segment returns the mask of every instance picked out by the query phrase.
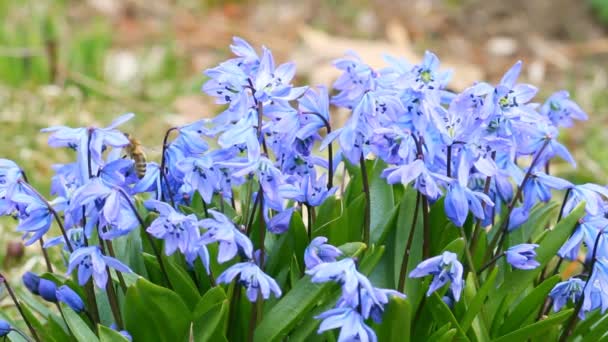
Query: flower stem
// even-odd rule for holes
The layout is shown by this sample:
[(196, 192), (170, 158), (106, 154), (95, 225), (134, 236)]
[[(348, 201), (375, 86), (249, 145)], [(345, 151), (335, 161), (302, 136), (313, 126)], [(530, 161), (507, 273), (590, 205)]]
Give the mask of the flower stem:
[[(474, 284), (477, 289), (480, 285), (477, 276), (477, 272), (475, 271), (475, 267), (473, 258), (471, 252), (471, 247), (466, 236), (466, 231), (465, 233), (464, 228), (457, 228), (460, 232), (461, 236), (465, 243), (465, 253), (469, 269), (470, 269)], [(462, 273), (466, 274), (466, 270)]]
[[(123, 276), (121, 272), (116, 272), (123, 294), (126, 294), (127, 288), (126, 283)], [(108, 252), (111, 257), (116, 258), (115, 251), (114, 253), (113, 245), (111, 240), (105, 240), (105, 243), (108, 249)]]
[(100, 321), (99, 314), (93, 281), (91, 278), (85, 285), (84, 287), (86, 295), (87, 307), (87, 312), (89, 312), (90, 319), (92, 320), (92, 326), (95, 327)]
[(44, 247), (44, 242), (43, 237), (40, 237), (39, 242), (41, 249), (45, 262), (47, 270), (49, 273), (53, 273), (53, 268), (49, 257), (48, 252)]
[[(476, 249), (479, 236), (481, 228), (481, 219), (477, 219), (472, 233), (472, 237), (471, 242), (472, 250)], [(491, 184), (492, 177), (491, 176), (487, 176), (485, 180), (483, 194), (488, 195)], [(486, 204), (483, 200), (481, 204), (482, 208), (482, 212), (483, 210), (485, 213)], [(491, 155), (492, 160), (495, 160), (496, 155), (496, 151), (493, 151)]]
[(260, 194), (259, 209), (259, 213), (260, 217), (258, 235), (259, 239), (260, 259), (260, 266), (259, 264), (260, 269), (264, 270), (265, 256), (265, 244), (264, 246), (265, 240), (266, 228), (264, 216), (264, 207), (263, 190), (260, 182), (260, 188), (259, 192)]
[[(111, 310), (119, 331), (123, 329), (123, 324), (119, 306), (116, 292), (114, 288), (109, 266), (106, 265), (106, 272), (108, 275), (108, 279), (106, 282), (106, 289)], [(99, 227), (97, 227), (98, 236), (100, 249), (105, 256), (106, 251)], [(116, 273), (119, 274), (118, 270)]]
[[(150, 234), (146, 230), (145, 236), (146, 236), (155, 256), (160, 268), (164, 278), (170, 290), (174, 290), (172, 286), (162, 259), (161, 255), (156, 246)], [(122, 188), (117, 188), (119, 192), (122, 196), (127, 202), (132, 211), (136, 217), (141, 228), (145, 230), (145, 223), (143, 219), (132, 202), (130, 198), (124, 191)]]
[(42, 201), (43, 201), (53, 216), (62, 233), (64, 239), (70, 253), (74, 251), (69, 239), (68, 238), (67, 234), (60, 217), (56, 210), (52, 206), (48, 200), (43, 196), (32, 186), (28, 183), (23, 180), (19, 180), (18, 182), (24, 185), (36, 195)]
[(426, 259), (430, 257), (430, 250), (431, 234), (429, 224), (429, 209), (428, 200), (426, 196), (422, 196), (422, 204), (423, 226), (423, 234), (424, 238), (423, 245), (423, 258)]
[(312, 223), (312, 215), (311, 206), (307, 204), (305, 204), (307, 210), (307, 214), (308, 232), (308, 240), (309, 242), (312, 241), (312, 232), (313, 228)]
[(172, 207), (175, 207), (175, 205), (172, 192), (170, 188), (167, 175), (166, 164), (166, 150), (168, 146), (168, 140), (170, 135), (172, 131), (180, 129), (177, 127), (171, 127), (166, 131), (163, 140), (163, 141), (160, 170), (161, 176), (161, 184), (160, 188), (161, 193), (161, 197), (164, 197), (163, 186), (163, 181), (164, 181)]
[[(327, 189), (333, 188), (333, 150), (331, 141), (328, 145), (328, 178)], [(330, 122), (326, 119), (319, 113), (315, 112), (302, 112), (302, 114), (308, 114), (317, 116), (323, 123), (326, 129), (328, 136), (332, 132)]]
[(365, 195), (365, 201), (366, 199), (365, 206), (364, 222), (363, 233), (363, 242), (369, 246), (370, 232), (370, 218), (371, 214), (370, 197), (370, 193), (369, 184), (365, 159), (362, 152), (360, 158), (360, 163), (362, 178), (363, 188)]
[[(547, 139), (538, 151), (531, 163), (520, 185), (517, 189), (517, 191), (511, 202), (508, 206), (508, 209), (504, 220), (499, 230), (496, 234), (492, 241), (488, 250), (490, 253), (496, 246), (499, 250), (504, 243), (508, 230), (510, 216), (514, 208), (516, 203), (522, 195), (523, 187), (525, 186), (531, 175), (532, 171), (540, 159), (543, 152), (550, 142), (550, 139)], [(496, 245), (497, 240), (500, 242)]]
[(397, 290), (404, 293), (405, 289), (404, 287), (407, 270), (409, 259), (411, 246), (415, 232), (421, 195), (420, 192), (417, 192), (415, 207), (413, 214), (412, 224), (410, 230), (408, 238), (402, 259), (398, 285)]
[(40, 341), (40, 339), (37, 334), (35, 330), (29, 321), (24, 312), (11, 287), (6, 278), (0, 273), (0, 282), (3, 282), (8, 293), (14, 303), (32, 335), (36, 341)]
[(603, 234), (606, 226), (599, 231), (594, 243), (593, 251), (590, 265), (589, 276), (586, 281), (577, 304), (573, 313), (565, 329), (564, 329), (559, 342), (565, 342), (571, 334), (577, 322), (579, 313), (582, 308), (584, 300), (585, 295), (585, 291), (592, 277), (596, 261), (597, 261), (597, 252), (600, 238)]
[(451, 177), (451, 168), (452, 150), (452, 145), (448, 145), (450, 146), (447, 146), (446, 166), (446, 171), (447, 177)]
[(484, 265), (478, 270), (477, 269), (477, 274), (480, 274), (485, 270), (492, 265), (499, 259), (504, 256), (504, 253), (500, 253), (494, 257)]

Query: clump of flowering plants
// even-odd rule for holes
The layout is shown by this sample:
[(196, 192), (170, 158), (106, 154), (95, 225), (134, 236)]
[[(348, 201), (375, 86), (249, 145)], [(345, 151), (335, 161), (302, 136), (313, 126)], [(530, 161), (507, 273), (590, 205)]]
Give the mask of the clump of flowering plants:
[[(48, 248), (60, 249), (64, 265), (47, 264), (48, 273), (22, 275), (26, 290), (17, 296), (9, 284), (18, 280), (1, 278), (22, 318), (17, 322), (0, 321), (0, 335), (15, 340), (58, 341), (223, 341), (296, 341), (519, 340), (605, 338), (608, 330), (608, 256), (605, 236), (608, 188), (594, 184), (576, 185), (548, 173), (551, 160), (556, 157), (575, 164), (569, 152), (558, 140), (559, 128), (588, 117), (563, 91), (555, 93), (543, 104), (533, 103), (537, 88), (517, 82), (522, 63), (516, 63), (496, 85), (480, 82), (458, 94), (447, 90), (451, 74), (441, 70), (437, 57), (428, 51), (417, 66), (389, 56), (385, 69), (374, 70), (352, 53), (334, 63), (343, 73), (330, 91), (323, 87), (294, 87), (295, 66), (290, 63), (276, 65), (270, 50), (262, 48), (261, 54), (239, 37), (231, 47), (236, 56), (205, 72), (209, 79), (201, 88), (225, 109), (217, 117), (170, 129), (164, 136), (160, 163), (148, 161), (142, 174), (141, 156), (135, 158), (133, 140), (118, 129), (132, 114), (121, 116), (105, 128), (50, 127), (44, 130), (52, 147), (74, 149), (75, 162), (55, 167), (50, 201), (31, 186), (24, 170), (11, 160), (0, 160), (0, 213), (14, 217), (27, 245), (40, 244), (45, 255)], [(331, 107), (347, 109), (352, 114), (342, 127), (332, 126)], [(54, 224), (61, 235), (48, 236)]]

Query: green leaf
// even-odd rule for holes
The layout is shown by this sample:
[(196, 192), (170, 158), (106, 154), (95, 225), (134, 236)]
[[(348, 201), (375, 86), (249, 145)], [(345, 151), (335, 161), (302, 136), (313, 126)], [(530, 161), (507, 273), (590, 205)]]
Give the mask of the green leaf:
[(534, 323), (505, 335), (493, 341), (494, 342), (526, 341), (528, 339), (545, 333), (549, 329), (556, 325), (560, 324), (568, 319), (571, 315), (574, 309), (569, 309), (551, 316), (548, 318)]
[(411, 307), (407, 300), (397, 297), (392, 297), (385, 309), (382, 318), (382, 322), (374, 326), (379, 341), (396, 342), (406, 342), (410, 341), (411, 331), (411, 320), (412, 316)]
[(583, 342), (594, 342), (599, 340), (608, 330), (608, 315), (605, 315), (597, 322), (591, 327), (590, 331), (583, 335)]
[(154, 284), (140, 277), (135, 285), (128, 289), (126, 299), (124, 306), (124, 315), (126, 328), (132, 336), (135, 341), (166, 341), (168, 342), (184, 340), (188, 334), (191, 320), (191, 314), (189, 309), (179, 296), (174, 292), (168, 289)]
[(198, 317), (202, 315), (215, 305), (222, 302), (227, 299), (227, 295), (222, 287), (216, 286), (205, 293), (203, 297), (199, 301), (196, 305), (193, 315), (194, 318)]
[(444, 335), (450, 330), (452, 330), (456, 331), (456, 329), (450, 329), (451, 325), (451, 323), (446, 323), (446, 324), (442, 326), (430, 335), (428, 339), (426, 340), (431, 341), (436, 341), (442, 337)]
[(467, 332), (478, 313), (481, 309), (484, 302), (490, 291), (495, 289), (494, 284), (498, 273), (498, 269), (494, 269), (485, 281), (473, 298), (471, 302), (468, 306), (465, 314), (460, 321), (463, 331)]
[(224, 333), (228, 318), (230, 302), (226, 299), (221, 302), (214, 305), (207, 310), (200, 316), (194, 316), (193, 327), (193, 331), (194, 341), (211, 341), (226, 340)]
[(439, 296), (435, 291), (431, 296), (427, 297), (427, 303), (436, 323), (441, 324), (450, 323), (457, 331), (457, 340), (464, 341), (470, 341), (447, 305)]
[(100, 342), (128, 342), (129, 340), (124, 336), (117, 331), (102, 325), (98, 325), (99, 336)]
[(188, 273), (181, 267), (172, 260), (163, 256), (165, 267), (173, 289), (183, 300), (186, 303), (190, 310), (194, 310), (194, 309), (201, 297), (197, 288), (197, 287)]
[(273, 277), (277, 275), (285, 264), (285, 260), (290, 260), (294, 254), (297, 256), (298, 260), (303, 260), (304, 251), (309, 242), (308, 239), (307, 232), (299, 212), (297, 211), (293, 213), (288, 231), (278, 237), (271, 248), (269, 248), (270, 252), (266, 266), (265, 272)]
[(369, 170), (370, 190), (370, 225), (371, 237), (374, 237), (376, 231), (383, 227), (383, 225), (387, 220), (388, 217), (389, 221), (391, 216), (387, 216), (387, 210), (394, 207), (394, 200), (393, 187), (387, 183), (385, 179), (381, 177), (381, 173), (388, 165), (380, 159), (376, 159), (371, 170)]
[(560, 280), (560, 275), (555, 275), (547, 279), (533, 290), (519, 302), (519, 303), (505, 319), (505, 321), (500, 330), (501, 335), (505, 334), (518, 328), (523, 324), (530, 315), (539, 313), (537, 312), (542, 309), (543, 305), (548, 294)]
[[(335, 283), (323, 283), (319, 284), (310, 282), (310, 276), (305, 276), (298, 281), (293, 288), (282, 298), (264, 316), (258, 327), (256, 328), (254, 336), (254, 341), (266, 342), (267, 341), (278, 341), (285, 337), (292, 328), (303, 319), (308, 312), (317, 304), (319, 299), (328, 291), (337, 286)], [(365, 248), (364, 243), (351, 243), (339, 247), (346, 256), (358, 256)]]
[(559, 205), (557, 202), (550, 202), (548, 203), (541, 203), (532, 210), (526, 222), (508, 235), (509, 243), (510, 246), (528, 242), (533, 237), (537, 231), (542, 230), (554, 216), (555, 212)]
[(526, 287), (530, 285), (533, 281), (544, 268), (549, 261), (554, 257), (559, 249), (571, 234), (574, 227), (579, 219), (583, 216), (585, 208), (585, 203), (580, 203), (568, 216), (564, 218), (550, 231), (549, 231), (536, 250), (537, 255), (536, 259), (541, 265), (533, 270), (521, 270), (517, 269), (509, 271), (504, 277), (505, 280), (498, 290), (495, 297), (498, 299), (503, 297), (510, 293), (517, 294), (521, 293)]
[(68, 306), (62, 303), (61, 306), (65, 319), (72, 333), (78, 342), (89, 342), (100, 341), (95, 334), (77, 313), (76, 313)]

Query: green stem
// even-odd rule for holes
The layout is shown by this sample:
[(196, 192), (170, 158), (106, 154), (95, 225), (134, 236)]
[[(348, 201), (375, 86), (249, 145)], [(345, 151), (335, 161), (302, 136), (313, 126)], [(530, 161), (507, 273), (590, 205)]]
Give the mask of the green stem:
[(405, 290), (405, 281), (409, 259), (411, 246), (415, 232), (418, 214), (418, 210), (420, 202), (421, 193), (417, 192), (415, 208), (413, 214), (412, 223), (408, 238), (402, 259), (398, 285), (397, 290), (403, 293)]
[(363, 242), (369, 246), (370, 232), (370, 219), (371, 215), (370, 196), (370, 192), (369, 183), (366, 166), (365, 159), (362, 152), (360, 158), (360, 163), (362, 178), (363, 188), (365, 195), (365, 208), (363, 234)]

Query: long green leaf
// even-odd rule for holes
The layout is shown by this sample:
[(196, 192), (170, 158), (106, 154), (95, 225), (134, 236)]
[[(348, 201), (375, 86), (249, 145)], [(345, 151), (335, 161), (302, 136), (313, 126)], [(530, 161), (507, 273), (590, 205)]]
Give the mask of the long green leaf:
[(466, 335), (464, 331), (452, 313), (447, 305), (439, 296), (436, 292), (429, 296), (427, 303), (435, 321), (439, 324), (451, 323), (451, 324), (457, 331), (457, 340), (462, 341), (469, 341), (469, 339)]
[(498, 269), (494, 269), (492, 273), (488, 277), (478, 291), (468, 307), (466, 312), (464, 316), (461, 320), (461, 326), (463, 331), (467, 332), (471, 325), (474, 319), (477, 315), (481, 308), (486, 298), (493, 289), (495, 289), (494, 284), (498, 273)]
[(171, 342), (184, 340), (188, 334), (191, 320), (191, 312), (179, 296), (174, 292), (166, 288), (158, 286), (142, 278), (140, 278), (135, 285), (128, 289), (124, 306), (124, 315), (126, 328), (132, 336), (135, 341), (162, 341)]
[(100, 342), (128, 342), (129, 340), (124, 336), (118, 332), (112, 329), (102, 325), (98, 325), (99, 336)]
[(193, 326), (193, 335), (195, 341), (212, 341), (225, 340), (224, 330), (226, 322), (228, 318), (229, 305), (229, 301), (226, 299), (219, 303), (218, 303), (210, 308), (208, 310), (198, 317), (194, 317)]
[(169, 279), (174, 290), (183, 300), (191, 311), (194, 309), (201, 297), (197, 287), (188, 273), (179, 265), (169, 258), (163, 256), (164, 261)]
[(93, 331), (89, 327), (82, 319), (79, 315), (74, 312), (70, 307), (64, 304), (60, 304), (65, 317), (65, 319), (72, 333), (78, 342), (94, 342), (99, 340)]
[(555, 285), (560, 281), (560, 275), (556, 275), (547, 279), (533, 290), (519, 302), (519, 303), (505, 319), (504, 323), (500, 330), (501, 335), (505, 334), (518, 328), (523, 324), (530, 315), (537, 314), (539, 310), (541, 310), (544, 302), (548, 294)]
[(504, 342), (521, 341), (525, 341), (530, 338), (544, 334), (547, 330), (556, 325), (560, 324), (568, 319), (571, 315), (574, 309), (569, 309), (556, 314), (548, 318), (534, 323), (505, 335), (493, 341), (494, 342)]
[(374, 327), (377, 333), (378, 341), (397, 342), (409, 342), (411, 334), (411, 322), (412, 316), (411, 307), (408, 301), (394, 296), (386, 307), (382, 318), (382, 322)]
[(393, 187), (386, 182), (381, 176), (382, 171), (386, 168), (387, 164), (380, 159), (376, 159), (372, 168), (369, 172), (370, 186), (370, 227), (372, 239), (376, 234), (374, 233), (382, 228), (387, 219), (387, 209), (394, 207), (394, 198)]

